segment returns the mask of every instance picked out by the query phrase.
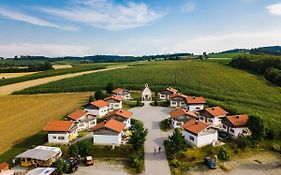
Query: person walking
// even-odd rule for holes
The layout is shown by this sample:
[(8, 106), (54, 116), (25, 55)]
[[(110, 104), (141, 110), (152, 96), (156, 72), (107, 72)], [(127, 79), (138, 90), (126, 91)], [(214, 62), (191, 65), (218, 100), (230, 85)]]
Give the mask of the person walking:
[(159, 145), (158, 151), (161, 152), (161, 147)]
[(154, 146), (154, 154), (156, 154), (156, 148)]

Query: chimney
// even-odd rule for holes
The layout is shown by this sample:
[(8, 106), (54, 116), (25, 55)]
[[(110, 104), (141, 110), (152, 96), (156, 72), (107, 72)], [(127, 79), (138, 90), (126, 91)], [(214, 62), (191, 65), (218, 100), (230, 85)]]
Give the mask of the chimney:
[(194, 99), (195, 99), (195, 96), (191, 97)]
[(239, 119), (239, 115), (236, 115), (236, 118)]
[(212, 110), (215, 110), (214, 106), (213, 108), (212, 106)]
[(198, 122), (197, 119), (195, 123), (197, 126)]
[(121, 113), (124, 111), (120, 110), (120, 114)]

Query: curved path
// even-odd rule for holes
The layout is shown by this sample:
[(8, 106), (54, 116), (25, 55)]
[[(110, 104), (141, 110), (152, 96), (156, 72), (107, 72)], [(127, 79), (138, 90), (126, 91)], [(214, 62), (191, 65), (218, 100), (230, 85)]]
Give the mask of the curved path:
[[(159, 127), (159, 122), (168, 117), (168, 112), (170, 112), (169, 108), (158, 107), (154, 107), (150, 106), (149, 102), (145, 102), (145, 106), (143, 107), (139, 107), (131, 109), (130, 111), (134, 113), (133, 118), (140, 120), (144, 122), (144, 127), (149, 129), (148, 130), (148, 134), (147, 139), (145, 143), (145, 170), (144, 174), (147, 175), (171, 175), (170, 170), (165, 152), (163, 142), (165, 140), (168, 138), (169, 133), (161, 131)], [(160, 146), (162, 150), (158, 152), (158, 147)], [(156, 147), (157, 151), (155, 154), (154, 152), (154, 147), (155, 149)]]
[(30, 87), (39, 85), (44, 84), (55, 81), (78, 76), (91, 73), (100, 72), (117, 69), (127, 68), (129, 66), (115, 66), (117, 67), (113, 67), (97, 70), (93, 70), (81, 72), (61, 75), (49, 77), (26, 81), (12, 84), (3, 86), (0, 87), (0, 96), (3, 95), (9, 95), (13, 93), (14, 92), (22, 90)]

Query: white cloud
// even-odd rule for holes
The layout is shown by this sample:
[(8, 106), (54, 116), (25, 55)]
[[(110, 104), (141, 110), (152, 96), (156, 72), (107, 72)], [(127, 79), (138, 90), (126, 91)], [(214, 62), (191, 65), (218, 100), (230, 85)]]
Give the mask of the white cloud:
[(2, 16), (13, 20), (20, 21), (21, 21), (35, 25), (49, 27), (61, 29), (64, 30), (75, 31), (79, 30), (75, 27), (69, 26), (59, 25), (43, 19), (37, 18), (39, 17), (34, 17), (24, 13), (9, 9), (6, 7), (0, 7), (0, 16)]
[(196, 8), (196, 2), (194, 1), (188, 1), (182, 6), (181, 11), (183, 13), (189, 13), (193, 12)]
[(82, 23), (87, 25), (104, 29), (112, 31), (117, 31), (143, 26), (149, 23), (162, 17), (167, 13), (163, 12), (157, 12), (149, 8), (146, 4), (142, 3), (135, 3), (130, 1), (124, 4), (116, 4), (110, 1), (106, 0), (73, 0), (70, 5), (64, 8), (39, 8), (39, 10), (57, 18), (73, 22)]
[(281, 16), (281, 3), (277, 3), (277, 4), (268, 5), (266, 8), (270, 14), (274, 15), (275, 16)]

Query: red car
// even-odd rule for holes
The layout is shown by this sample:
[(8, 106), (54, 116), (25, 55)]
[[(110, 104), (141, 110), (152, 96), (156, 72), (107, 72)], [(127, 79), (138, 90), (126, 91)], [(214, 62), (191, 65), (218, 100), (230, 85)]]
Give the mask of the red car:
[(94, 164), (94, 162), (92, 156), (86, 156), (85, 159), (85, 164), (86, 166), (90, 166)]

